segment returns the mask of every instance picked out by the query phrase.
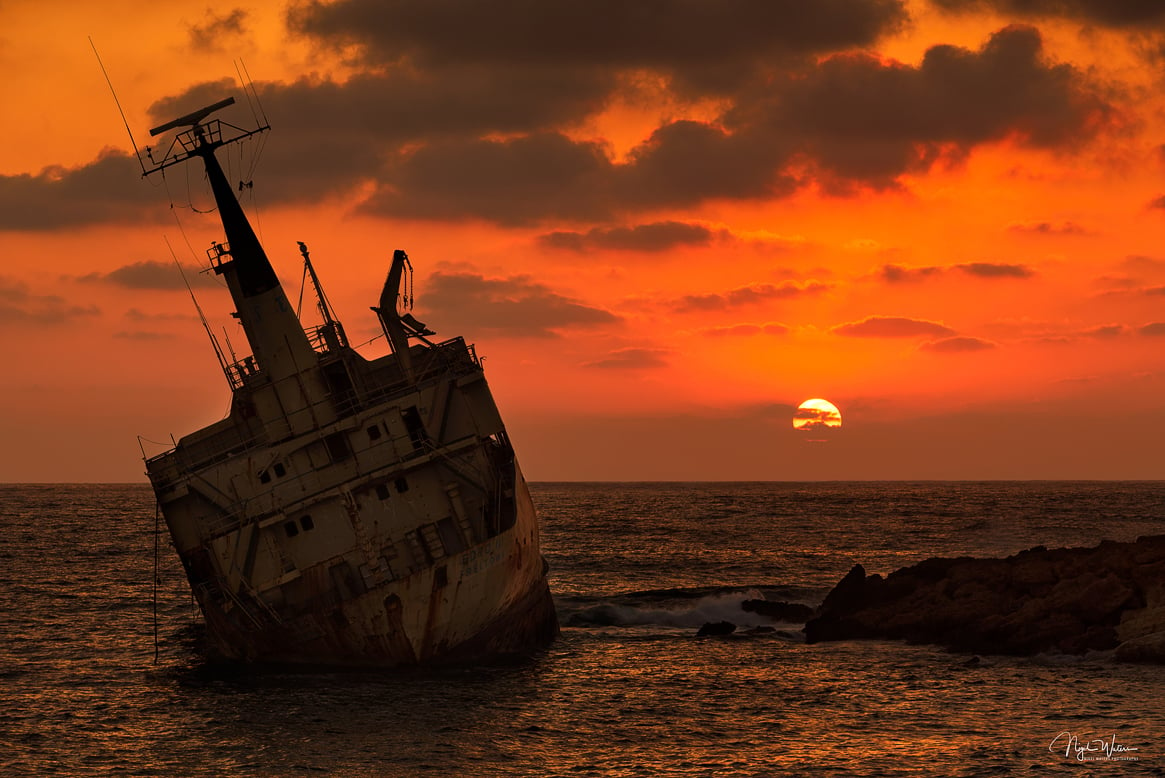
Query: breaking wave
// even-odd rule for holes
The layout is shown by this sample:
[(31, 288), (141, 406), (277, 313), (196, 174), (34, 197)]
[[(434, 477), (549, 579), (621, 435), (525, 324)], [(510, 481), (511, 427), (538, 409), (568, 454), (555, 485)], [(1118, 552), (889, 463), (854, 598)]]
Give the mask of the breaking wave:
[(691, 589), (671, 589), (610, 595), (602, 597), (564, 596), (556, 598), (561, 624), (568, 627), (609, 627), (658, 626), (678, 628), (698, 628), (707, 623), (727, 621), (743, 628), (788, 623), (776, 621), (768, 616), (745, 610), (741, 605), (748, 600), (767, 600), (775, 602), (795, 602), (815, 606), (824, 595), (791, 587), (759, 587), (702, 587)]

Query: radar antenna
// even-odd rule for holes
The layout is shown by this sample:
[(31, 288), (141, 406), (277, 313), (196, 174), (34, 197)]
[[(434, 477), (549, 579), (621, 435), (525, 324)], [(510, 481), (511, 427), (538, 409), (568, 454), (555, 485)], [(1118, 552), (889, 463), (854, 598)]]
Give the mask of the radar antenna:
[[(176, 134), (161, 161), (155, 160), (151, 149), (147, 146), (146, 154), (155, 167), (143, 171), (143, 176), (147, 176), (184, 161), (193, 156), (209, 156), (217, 148), (269, 130), (270, 126), (266, 122), (253, 130), (247, 130), (218, 119), (206, 121), (211, 114), (236, 103), (232, 96), (150, 129), (150, 135), (155, 137), (173, 129), (186, 127), (190, 128)], [(229, 130), (228, 136), (224, 138), (224, 127)]]

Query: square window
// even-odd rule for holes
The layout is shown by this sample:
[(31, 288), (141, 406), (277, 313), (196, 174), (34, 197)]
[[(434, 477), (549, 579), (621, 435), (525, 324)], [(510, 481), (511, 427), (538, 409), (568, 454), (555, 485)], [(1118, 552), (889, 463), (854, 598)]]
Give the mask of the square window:
[(289, 521), (284, 524), (284, 528), (286, 533), (288, 537), (294, 537), (300, 532), (297, 526), (294, 521)]
[(381, 431), (378, 425), (374, 425), (367, 428), (367, 432), (369, 439), (374, 441), (380, 439), (381, 435)]
[(273, 467), (273, 471), (276, 477), (283, 477), (286, 473), (285, 466), (281, 463), (276, 463)]
[(314, 521), (310, 515), (304, 515), (300, 520), (300, 525), (304, 531), (312, 530), (314, 527)]
[(403, 477), (396, 479), (394, 483), (395, 488), (398, 493), (403, 493), (408, 491), (409, 487), (407, 480)]
[(390, 493), (387, 485), (382, 483), (383, 484), (379, 484), (375, 487), (378, 498), (382, 500), (386, 500), (390, 498)]
[(261, 483), (265, 484), (271, 482), (271, 477), (270, 473), (265, 470), (260, 472), (258, 476)]

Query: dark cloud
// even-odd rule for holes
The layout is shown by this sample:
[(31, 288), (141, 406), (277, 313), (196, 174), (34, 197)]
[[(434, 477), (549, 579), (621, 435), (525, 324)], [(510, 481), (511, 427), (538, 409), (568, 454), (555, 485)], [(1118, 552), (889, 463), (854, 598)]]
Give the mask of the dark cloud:
[(646, 252), (660, 252), (680, 246), (701, 246), (710, 243), (715, 233), (704, 225), (674, 221), (665, 221), (628, 227), (594, 228), (586, 232), (557, 231), (538, 236), (538, 242), (545, 247), (580, 252), (594, 250), (616, 250)]
[(990, 11), (1029, 19), (1064, 18), (1107, 27), (1137, 29), (1150, 27), (1165, 30), (1165, 7), (1157, 0), (930, 0), (933, 5), (950, 12), (973, 12)]
[(841, 417), (835, 410), (799, 407), (793, 411), (793, 422), (803, 422), (795, 426), (795, 430), (799, 432), (811, 432), (834, 431), (841, 425)]
[(930, 49), (918, 67), (884, 61), (871, 55), (841, 54), (768, 81), (764, 89), (740, 94), (721, 124), (681, 120), (660, 127), (622, 163), (613, 163), (600, 145), (547, 133), (503, 140), (453, 140), (424, 147), (396, 158), (384, 173), (384, 190), (368, 206), (375, 213), (433, 218), (479, 217), (507, 224), (527, 224), (549, 219), (595, 219), (621, 213), (665, 207), (689, 207), (714, 199), (759, 199), (786, 196), (805, 182), (791, 171), (808, 167), (827, 188), (845, 192), (855, 186), (891, 187), (903, 173), (924, 170), (941, 158), (962, 158), (977, 144), (1009, 138), (1038, 148), (1067, 148), (1094, 136), (1109, 107), (1085, 76), (1071, 66), (1046, 63), (1037, 30), (1011, 26), (995, 34), (978, 52), (946, 45)]
[(41, 295), (32, 293), (25, 283), (11, 278), (0, 276), (0, 324), (11, 325), (31, 324), (40, 325), (51, 325), (62, 324), (74, 319), (87, 318), (100, 315), (100, 309), (93, 305), (85, 306), (68, 304), (64, 298), (56, 295)]
[(664, 367), (668, 365), (667, 356), (671, 353), (665, 349), (643, 348), (626, 348), (609, 353), (605, 358), (584, 364), (585, 367), (608, 369), (644, 369)]
[[(600, 0), (600, 7), (559, 0), (479, 5), (452, 0), (422, 3), (343, 0), (330, 4), (307, 3), (290, 12), (296, 30), (327, 40), (356, 42), (382, 66), (339, 83), (310, 77), (288, 84), (259, 84), (264, 110), (277, 132), (250, 140), (222, 160), (231, 180), (255, 180), (254, 197), (263, 204), (315, 202), (372, 185), (363, 213), (394, 218), (481, 219), (509, 226), (623, 219), (635, 213), (697, 206), (708, 201), (778, 199), (814, 182), (837, 194), (859, 187), (895, 187), (901, 175), (967, 156), (976, 145), (1007, 139), (1038, 148), (1066, 149), (1088, 141), (1102, 128), (1110, 108), (1103, 91), (1084, 72), (1046, 60), (1037, 30), (1013, 26), (997, 32), (980, 50), (935, 45), (916, 67), (849, 50), (870, 44), (905, 18), (900, 0), (728, 0), (727, 5), (709, 0)], [(0, 178), (0, 229), (51, 229), (60, 226), (167, 216), (150, 186), (142, 186), (132, 157), (110, 152), (84, 168)], [(661, 126), (619, 162), (604, 143), (565, 134), (607, 106), (635, 72), (680, 76), (686, 90), (699, 80), (720, 81), (725, 113), (714, 121), (672, 121)], [(160, 123), (238, 92), (231, 82), (213, 82), (157, 102), (149, 112)], [(181, 176), (180, 197), (194, 181), (196, 203), (209, 199), (199, 172), (170, 169), (167, 177)], [(253, 126), (245, 100), (220, 115), (238, 126)]]
[(1147, 336), (1161, 336), (1165, 335), (1165, 322), (1155, 322), (1140, 327), (1138, 330), (1139, 334)]
[(892, 338), (904, 338), (924, 336), (952, 336), (956, 334), (954, 330), (939, 323), (902, 317), (871, 316), (859, 321), (838, 325), (832, 328), (830, 332), (847, 337)]
[(1068, 221), (1060, 224), (1054, 224), (1049, 222), (1015, 223), (1008, 226), (1009, 231), (1028, 234), (1051, 235), (1086, 235), (1090, 232), (1074, 222)]
[(1152, 200), (1148, 205), (1149, 208), (1158, 209), (1165, 209), (1165, 194)]
[[(890, 187), (903, 172), (926, 169), (939, 159), (959, 159), (977, 144), (1009, 138), (1040, 149), (1070, 147), (1096, 133), (1097, 123), (1110, 109), (1097, 88), (1089, 84), (1087, 76), (1071, 66), (1046, 62), (1039, 32), (1031, 27), (1012, 26), (996, 32), (978, 52), (945, 44), (928, 49), (919, 67), (890, 62), (868, 54), (835, 55), (776, 88), (763, 122), (776, 132), (795, 134), (798, 146), (827, 174), (847, 182)], [(761, 98), (753, 108), (739, 106), (728, 116), (747, 122), (766, 100)]]
[(1021, 278), (1032, 278), (1036, 273), (1026, 265), (1002, 263), (985, 263), (979, 262), (958, 264), (945, 267), (933, 266), (913, 267), (891, 264), (883, 265), (875, 274), (882, 280), (889, 283), (919, 282), (926, 279), (939, 277), (950, 271), (956, 271), (979, 278), (990, 279)]
[(768, 323), (763, 325), (753, 324), (740, 324), (721, 327), (714, 327), (703, 330), (703, 334), (712, 337), (736, 337), (762, 335), (779, 336), (788, 334), (791, 330), (788, 326), (777, 323)]
[(737, 288), (728, 292), (685, 296), (674, 302), (671, 307), (677, 313), (708, 311), (722, 311), (755, 304), (821, 294), (831, 288), (828, 284), (812, 281), (802, 285), (792, 282), (785, 282), (779, 285), (767, 284), (760, 284)]
[(610, 216), (609, 175), (612, 165), (599, 144), (575, 142), (558, 133), (543, 133), (511, 140), (475, 140), (465, 143), (432, 143), (412, 153), (400, 155), (389, 165), (387, 179), (393, 183), (381, 187), (361, 209), (367, 213), (396, 217), (436, 219), (455, 218), (480, 218), (508, 225), (522, 225), (548, 218), (603, 220)]
[(919, 350), (937, 353), (957, 353), (974, 352), (992, 349), (996, 347), (995, 343), (978, 338), (962, 336), (955, 336), (934, 341), (926, 342), (919, 346)]
[(204, 23), (191, 25), (189, 29), (189, 37), (192, 48), (200, 51), (204, 50), (219, 51), (224, 48), (224, 38), (231, 38), (247, 33), (245, 22), (248, 16), (248, 12), (240, 8), (236, 8), (225, 14), (219, 15), (210, 10), (207, 11), (207, 18)]
[(954, 268), (962, 272), (976, 277), (993, 279), (1000, 278), (1030, 278), (1036, 274), (1027, 266), (1017, 264), (976, 262), (955, 265)]
[(149, 261), (143, 261), (122, 266), (106, 273), (95, 272), (78, 278), (82, 282), (105, 282), (131, 289), (148, 290), (185, 290), (187, 282), (192, 288), (220, 286), (214, 275), (197, 267), (185, 266), (180, 269), (172, 263)]
[(689, 91), (730, 88), (746, 74), (792, 57), (867, 46), (906, 23), (907, 15), (903, 0), (816, 0), (810, 4), (794, 0), (598, 0), (580, 4), (571, 0), (503, 0), (485, 5), (467, 0), (431, 0), (422, 4), (403, 0), (342, 0), (325, 4), (313, 0), (292, 6), (288, 13), (289, 26), (300, 33), (341, 46), (358, 45), (367, 61), (381, 64), (408, 61), (425, 68), (471, 65), (477, 67), (517, 66), (544, 70), (573, 65), (594, 69), (649, 70), (671, 75)]
[(893, 264), (885, 264), (876, 272), (880, 279), (889, 283), (917, 282), (932, 277), (940, 276), (943, 272), (943, 268), (934, 266), (920, 267), (909, 267)]
[(82, 226), (103, 223), (139, 223), (152, 217), (159, 220), (168, 215), (156, 190), (141, 180), (141, 168), (133, 156), (107, 148), (93, 163), (75, 168), (49, 167), (36, 174), (0, 175), (0, 230), (52, 230), (68, 226)]
[(422, 284), (418, 284), (418, 298), (425, 308), (419, 315), (435, 330), (461, 333), (488, 332), (511, 337), (557, 337), (561, 329), (598, 326), (619, 322), (619, 318), (610, 312), (583, 304), (555, 292), (545, 285), (531, 281), (529, 277), (489, 278), (466, 272), (436, 272)]

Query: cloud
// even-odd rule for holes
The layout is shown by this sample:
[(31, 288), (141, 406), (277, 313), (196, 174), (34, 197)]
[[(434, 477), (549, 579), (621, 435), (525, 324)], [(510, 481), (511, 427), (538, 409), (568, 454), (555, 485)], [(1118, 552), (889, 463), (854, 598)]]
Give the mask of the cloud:
[(1027, 266), (1016, 264), (977, 262), (955, 265), (954, 268), (965, 273), (976, 277), (993, 279), (1000, 278), (1030, 278), (1036, 274)]
[(741, 324), (719, 327), (708, 328), (702, 331), (704, 335), (712, 337), (736, 337), (762, 335), (779, 336), (788, 334), (792, 329), (788, 326), (778, 323), (768, 323), (764, 324)]
[(1059, 224), (1055, 224), (1046, 222), (1022, 223), (1013, 223), (1008, 226), (1009, 231), (1018, 233), (1048, 235), (1088, 235), (1089, 231), (1074, 222), (1068, 221)]
[(104, 223), (120, 223), (149, 221), (153, 215), (159, 220), (168, 215), (154, 188), (141, 181), (141, 167), (131, 155), (107, 148), (92, 163), (74, 168), (49, 167), (36, 174), (0, 175), (0, 230), (23, 231), (53, 230), (68, 226), (83, 226)]
[(381, 187), (360, 209), (367, 214), (430, 219), (479, 218), (511, 226), (530, 224), (547, 218), (605, 220), (612, 215), (608, 193), (612, 164), (599, 144), (575, 142), (558, 133), (541, 133), (511, 140), (474, 140), (466, 142), (432, 143), (412, 153), (402, 153), (388, 166), (387, 179), (393, 183)]
[(1124, 325), (1116, 324), (1110, 325), (1102, 325), (1080, 332), (1085, 337), (1100, 339), (1109, 339), (1120, 336), (1126, 333), (1127, 329)]
[(841, 324), (832, 328), (830, 332), (847, 337), (902, 338), (925, 336), (954, 336), (956, 331), (939, 323), (902, 317), (871, 316), (860, 321)]
[(1165, 195), (1161, 195), (1151, 201), (1147, 206), (1154, 209), (1165, 209)]
[(840, 53), (774, 87), (769, 98), (758, 97), (753, 105), (739, 105), (728, 114), (729, 125), (746, 124), (760, 113), (757, 123), (781, 137), (793, 136), (797, 148), (840, 187), (855, 183), (888, 188), (904, 172), (925, 170), (939, 160), (959, 160), (978, 144), (1010, 138), (1023, 145), (1039, 148), (1069, 148), (1094, 135), (1112, 111), (1098, 86), (1092, 85), (1085, 74), (1069, 65), (1047, 62), (1039, 32), (1032, 27), (1012, 26), (996, 32), (978, 52), (946, 44), (930, 48), (917, 67), (886, 61), (871, 54)]
[(725, 293), (713, 293), (698, 295), (687, 295), (672, 303), (671, 308), (678, 313), (705, 311), (722, 311), (755, 304), (821, 294), (829, 289), (830, 285), (815, 281), (811, 281), (804, 284), (785, 282), (778, 285), (770, 284), (758, 284), (738, 288)]
[(669, 75), (688, 90), (708, 92), (726, 88), (760, 68), (797, 57), (868, 45), (900, 28), (908, 18), (903, 0), (817, 0), (813, 3), (775, 2), (768, 0), (640, 0), (631, 4), (620, 0), (594, 0), (582, 4), (568, 0), (501, 0), (486, 5), (458, 0), (433, 0), (420, 4), (402, 0), (341, 0), (325, 4), (311, 0), (291, 6), (287, 19), (291, 30), (341, 48), (356, 44), (367, 62), (382, 65), (406, 61), (425, 69), (464, 66), (483, 68), (519, 66), (545, 70), (571, 66), (595, 69), (649, 70)]
[(648, 252), (660, 252), (680, 246), (701, 246), (710, 243), (715, 233), (704, 225), (675, 221), (665, 221), (627, 227), (593, 228), (586, 232), (557, 231), (538, 236), (538, 241), (543, 247), (581, 252), (595, 250), (614, 250)]
[(926, 342), (919, 346), (919, 350), (937, 353), (957, 353), (974, 352), (992, 349), (996, 347), (995, 343), (977, 338), (962, 336), (957, 336)]
[(1036, 272), (1027, 266), (1018, 264), (976, 262), (974, 263), (962, 263), (944, 267), (934, 266), (914, 267), (892, 264), (883, 265), (875, 274), (883, 281), (894, 284), (899, 283), (918, 282), (926, 279), (939, 277), (951, 271), (956, 271), (982, 279), (1031, 278)]
[(669, 364), (666, 357), (670, 354), (669, 350), (649, 348), (626, 348), (609, 353), (606, 357), (596, 361), (584, 363), (584, 367), (607, 369), (645, 369), (665, 367)]
[(213, 274), (200, 268), (192, 266), (182, 266), (181, 271), (172, 263), (153, 261), (142, 261), (122, 266), (106, 273), (96, 272), (79, 277), (78, 280), (85, 282), (105, 282), (131, 289), (152, 290), (185, 291), (187, 282), (193, 288), (219, 287), (220, 283)]
[(1165, 335), (1165, 322), (1155, 322), (1140, 327), (1137, 332), (1142, 335), (1155, 337)]
[(558, 330), (571, 328), (600, 326), (620, 321), (619, 317), (607, 311), (586, 305), (557, 293), (545, 285), (531, 281), (529, 277), (489, 278), (470, 272), (435, 272), (420, 286), (418, 297), (424, 306), (423, 318), (434, 330), (454, 332), (488, 332), (504, 336), (545, 338), (558, 336)]
[[(692, 0), (600, 1), (599, 9), (562, 0), (536, 4), (508, 0), (482, 8), (453, 0), (418, 3), (342, 0), (329, 4), (304, 2), (290, 11), (293, 29), (327, 45), (358, 45), (371, 69), (340, 82), (315, 77), (258, 85), (266, 114), (279, 132), (243, 145), (246, 167), (227, 175), (245, 177), (261, 148), (254, 195), (268, 205), (317, 202), (340, 194), (371, 191), (360, 212), (388, 218), (479, 219), (506, 226), (623, 220), (637, 213), (696, 206), (709, 201), (753, 201), (785, 197), (811, 184), (840, 195), (862, 187), (897, 188), (900, 176), (964, 158), (978, 145), (1007, 139), (1035, 148), (1067, 150), (1087, 142), (1103, 129), (1113, 109), (1091, 74), (1047, 60), (1039, 32), (1027, 26), (999, 30), (978, 50), (945, 45), (931, 47), (917, 66), (859, 53), (906, 19), (901, 0), (820, 0), (812, 3)], [(154, 219), (166, 217), (149, 187), (141, 184), (133, 157), (112, 152), (80, 168), (0, 178), (0, 229), (43, 229), (102, 222), (140, 220), (146, 202)], [(646, 76), (660, 84), (656, 98), (676, 100), (695, 93), (717, 96), (724, 113), (706, 122), (683, 119), (663, 123), (619, 161), (599, 139), (577, 137), (577, 128)], [(151, 105), (152, 119), (163, 122), (238, 91), (228, 81), (201, 84)], [(239, 126), (253, 125), (243, 101), (219, 114)]]
[(1156, 0), (929, 0), (934, 6), (949, 12), (993, 12), (1025, 18), (1040, 19), (1063, 18), (1112, 28), (1136, 30), (1144, 28), (1165, 29), (1165, 8)]
[(221, 51), (224, 47), (224, 38), (232, 38), (243, 35), (247, 32), (245, 21), (248, 16), (248, 12), (240, 8), (236, 8), (223, 15), (219, 15), (208, 9), (206, 14), (207, 18), (206, 22), (202, 24), (194, 24), (189, 27), (189, 34), (190, 44), (193, 49), (200, 51), (208, 50), (213, 51)]
[(113, 333), (113, 338), (138, 341), (151, 341), (172, 339), (175, 337), (173, 334), (150, 331), (120, 331)]
[(97, 306), (70, 305), (61, 296), (33, 294), (25, 283), (8, 277), (0, 276), (0, 324), (11, 325), (31, 324), (42, 325), (53, 325), (62, 324), (74, 319), (87, 318), (100, 315), (101, 311)]
[(893, 264), (885, 264), (878, 270), (877, 275), (882, 280), (889, 283), (897, 283), (916, 282), (943, 274), (943, 268), (933, 266), (923, 267), (909, 267)]

